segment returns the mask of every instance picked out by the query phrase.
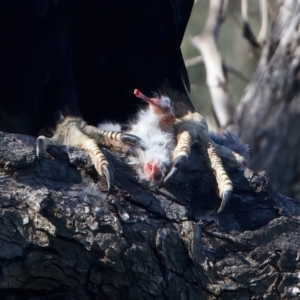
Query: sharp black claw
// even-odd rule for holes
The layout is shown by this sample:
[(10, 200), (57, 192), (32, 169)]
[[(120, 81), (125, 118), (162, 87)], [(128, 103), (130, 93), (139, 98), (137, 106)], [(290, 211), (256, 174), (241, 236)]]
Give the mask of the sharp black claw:
[(224, 212), (223, 211), (224, 209), (227, 205), (228, 204), (232, 194), (232, 191), (230, 190), (228, 190), (224, 192), (222, 198), (221, 204), (217, 212), (218, 213)]
[(164, 184), (168, 182), (172, 177), (173, 179), (173, 177), (177, 172), (177, 167), (172, 166), (171, 170), (170, 170), (166, 176), (163, 181)]
[(112, 188), (114, 185), (114, 175), (109, 165), (104, 165), (103, 167), (102, 165), (102, 170), (105, 176), (107, 183), (107, 194), (108, 196), (111, 192)]
[(147, 147), (143, 140), (136, 136), (131, 134), (122, 134), (121, 139), (121, 141), (125, 144), (129, 145), (133, 147), (137, 147), (137, 146), (141, 148), (142, 150), (146, 150), (147, 148)]
[(44, 149), (44, 141), (41, 139), (37, 139), (36, 144), (36, 155), (39, 160), (41, 158), (41, 154)]
[(178, 169), (182, 164), (186, 162), (187, 158), (187, 156), (183, 155), (179, 155), (174, 161), (172, 167), (164, 179), (163, 182), (164, 183), (168, 182), (171, 178), (173, 178), (175, 174), (176, 174)]

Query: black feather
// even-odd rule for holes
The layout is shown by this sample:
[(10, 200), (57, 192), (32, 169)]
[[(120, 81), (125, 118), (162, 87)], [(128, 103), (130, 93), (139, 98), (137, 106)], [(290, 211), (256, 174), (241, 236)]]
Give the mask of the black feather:
[(213, 132), (210, 132), (210, 136), (214, 143), (224, 146), (229, 149), (239, 154), (244, 157), (247, 163), (249, 163), (250, 158), (249, 153), (249, 149), (248, 145), (246, 145), (239, 139), (237, 135), (230, 131), (228, 131), (221, 134), (217, 134)]
[(80, 116), (91, 125), (96, 125), (104, 119), (114, 120), (124, 122), (139, 109), (139, 101), (131, 92), (136, 88), (151, 96), (153, 92), (160, 93), (166, 85), (172, 95), (167, 95), (173, 100), (176, 115), (181, 116), (194, 109), (185, 89), (189, 87), (188, 79), (181, 52), (180, 45), (193, 3), (193, 0), (79, 0), (75, 1), (63, 0), (59, 1), (16, 0), (0, 2), (0, 34), (1, 38), (0, 73), (0, 130), (33, 135), (37, 135), (39, 130), (49, 125), (58, 110), (65, 116)]

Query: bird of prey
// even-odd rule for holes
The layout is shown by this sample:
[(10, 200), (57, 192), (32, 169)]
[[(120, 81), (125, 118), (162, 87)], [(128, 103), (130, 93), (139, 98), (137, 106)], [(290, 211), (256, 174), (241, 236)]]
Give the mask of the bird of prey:
[[(132, 93), (136, 87), (150, 97), (154, 93), (170, 97), (176, 118), (182, 122), (177, 125), (176, 142), (172, 156), (172, 165), (166, 179), (172, 178), (181, 164), (188, 159), (191, 146), (195, 143), (199, 143), (216, 178), (220, 198), (223, 199), (221, 209), (229, 198), (233, 188), (232, 182), (225, 171), (208, 132), (205, 120), (195, 109), (188, 96), (189, 82), (180, 47), (185, 29), (190, 15), (194, 0), (81, 0), (74, 1), (61, 0), (16, 0), (0, 2), (0, 35), (1, 39), (0, 74), (0, 130), (37, 136), (37, 151), (39, 155), (49, 144), (72, 145), (88, 152), (98, 173), (106, 177), (109, 187), (113, 186), (113, 175), (108, 162), (98, 146), (110, 144), (104, 131), (95, 126), (104, 119), (123, 122), (136, 112), (138, 100)], [(133, 147), (143, 147), (141, 139), (133, 135), (120, 132), (112, 136), (121, 144), (127, 144)]]

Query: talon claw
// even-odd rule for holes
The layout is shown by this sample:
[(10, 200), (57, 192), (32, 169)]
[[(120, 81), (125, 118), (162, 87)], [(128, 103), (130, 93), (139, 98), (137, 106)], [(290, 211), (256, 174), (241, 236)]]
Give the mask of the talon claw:
[(177, 171), (180, 165), (181, 165), (186, 162), (187, 158), (185, 155), (179, 155), (174, 161), (171, 169), (166, 176), (163, 181), (163, 183), (165, 183), (171, 179), (172, 178), (173, 178)]
[(174, 159), (173, 166), (178, 167), (187, 161), (187, 156), (183, 155), (178, 156), (175, 160)]
[(39, 138), (36, 141), (36, 155), (39, 160), (41, 158), (41, 154), (44, 150), (44, 143), (43, 139)]
[(114, 175), (110, 167), (108, 166), (110, 165), (105, 165), (101, 167), (103, 168), (102, 169), (103, 173), (105, 176), (107, 183), (107, 194), (108, 196), (111, 192), (112, 188), (114, 185)]
[(147, 147), (143, 140), (136, 136), (131, 134), (122, 134), (121, 139), (121, 141), (125, 144), (129, 145), (133, 147), (139, 146), (143, 151), (147, 149)]
[(177, 172), (178, 168), (173, 166), (172, 167), (171, 169), (166, 176), (163, 181), (164, 184), (168, 182), (171, 178), (175, 177), (174, 176)]
[(232, 195), (232, 190), (228, 190), (224, 192), (222, 198), (221, 204), (217, 212), (217, 213), (221, 213), (227, 205), (228, 204), (230, 199)]

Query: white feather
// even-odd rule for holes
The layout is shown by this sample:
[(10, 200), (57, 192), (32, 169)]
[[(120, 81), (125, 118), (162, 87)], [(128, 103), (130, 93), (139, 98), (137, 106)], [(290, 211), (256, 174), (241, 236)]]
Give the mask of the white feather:
[[(148, 107), (139, 111), (134, 119), (130, 122), (129, 126), (131, 129), (125, 132), (136, 136), (142, 139), (146, 147), (146, 150), (131, 147), (131, 154), (134, 156), (129, 156), (128, 159), (129, 164), (133, 165), (137, 171), (138, 175), (141, 180), (148, 180), (144, 171), (144, 167), (149, 163), (156, 165), (160, 171), (162, 179), (166, 174), (171, 166), (172, 160), (171, 162), (172, 155), (175, 145), (175, 138), (173, 124), (169, 125), (161, 122), (162, 118), (166, 116), (162, 113), (159, 114), (154, 112), (151, 106)], [(114, 131), (121, 131), (121, 127), (120, 124), (111, 122), (105, 122), (98, 125), (99, 129)], [(163, 96), (160, 98), (162, 107), (171, 107), (171, 103), (169, 98)]]
[(172, 152), (173, 152), (175, 145), (175, 138), (173, 126), (166, 126), (162, 129), (160, 121), (163, 116), (154, 113), (150, 106), (148, 108), (138, 112), (136, 120), (131, 125), (131, 129), (128, 133), (135, 135), (142, 139), (148, 148), (143, 152), (140, 148), (137, 152), (137, 157), (133, 157), (129, 158), (129, 162), (137, 167), (139, 177), (143, 180), (147, 179), (143, 170), (144, 166), (149, 162), (157, 165), (161, 173), (162, 177), (164, 177), (168, 171), (171, 165)]
[(98, 124), (98, 128), (103, 129), (101, 130), (116, 131), (121, 131), (121, 125), (117, 123), (107, 122), (103, 122), (105, 123), (100, 123)]

